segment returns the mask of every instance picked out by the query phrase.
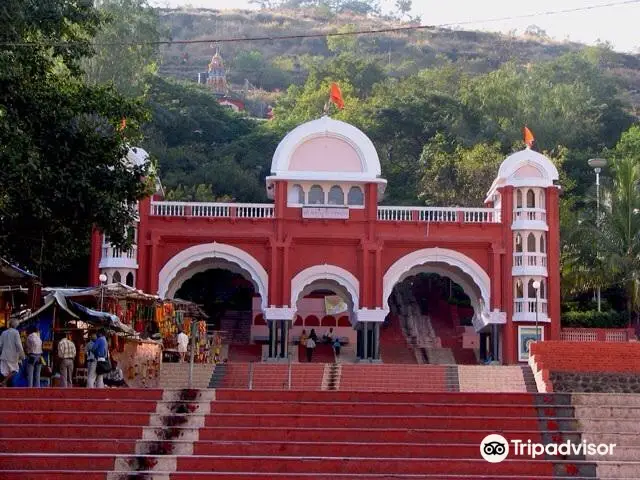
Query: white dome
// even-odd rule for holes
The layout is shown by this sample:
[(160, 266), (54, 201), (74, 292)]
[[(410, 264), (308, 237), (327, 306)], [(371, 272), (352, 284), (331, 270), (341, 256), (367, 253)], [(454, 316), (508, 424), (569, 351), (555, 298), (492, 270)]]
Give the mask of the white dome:
[(271, 171), (274, 179), (278, 178), (283, 179), (347, 181), (383, 181), (379, 179), (381, 172), (380, 162), (375, 148), (372, 142), (362, 131), (350, 124), (325, 116), (319, 119), (302, 124), (287, 134), (278, 146), (272, 160)]
[(144, 165), (149, 162), (149, 154), (143, 149), (139, 147), (129, 147), (126, 157), (126, 161), (131, 165), (136, 166), (140, 166)]

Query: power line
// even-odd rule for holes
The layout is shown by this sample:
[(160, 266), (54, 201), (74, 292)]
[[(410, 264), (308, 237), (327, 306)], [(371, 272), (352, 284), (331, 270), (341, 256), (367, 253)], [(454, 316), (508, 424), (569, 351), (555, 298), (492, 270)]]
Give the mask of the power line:
[[(517, 15), (489, 18), (485, 19), (443, 23), (434, 25), (417, 25), (342, 32), (316, 33), (274, 36), (247, 37), (243, 38), (236, 37), (212, 39), (186, 40), (173, 40), (118, 42), (93, 43), (94, 46), (126, 46), (149, 45), (177, 45), (211, 43), (229, 43), (285, 40), (333, 37), (402, 32), (425, 30), (433, 30), (440, 28), (486, 23), (492, 23), (530, 18), (565, 14), (634, 4), (639, 4), (640, 0), (622, 0), (595, 5)], [(72, 45), (79, 42), (0, 42), (0, 47), (41, 46), (52, 47)]]

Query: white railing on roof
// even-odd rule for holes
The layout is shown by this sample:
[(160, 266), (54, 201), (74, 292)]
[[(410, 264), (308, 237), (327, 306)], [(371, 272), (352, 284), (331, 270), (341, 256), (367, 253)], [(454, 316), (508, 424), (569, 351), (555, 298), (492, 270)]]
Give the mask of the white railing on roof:
[(266, 204), (222, 203), (194, 202), (185, 202), (157, 201), (151, 203), (151, 216), (185, 217), (218, 218), (236, 217), (243, 218), (274, 218), (274, 204)]
[(137, 259), (137, 246), (133, 245), (129, 250), (123, 250), (115, 248), (110, 245), (102, 247), (102, 258), (118, 258)]
[(391, 221), (404, 222), (408, 221), (429, 222), (440, 222), (453, 223), (457, 222), (468, 223), (500, 223), (500, 212), (492, 208), (468, 208), (446, 207), (411, 207), (379, 206), (377, 218), (382, 221)]

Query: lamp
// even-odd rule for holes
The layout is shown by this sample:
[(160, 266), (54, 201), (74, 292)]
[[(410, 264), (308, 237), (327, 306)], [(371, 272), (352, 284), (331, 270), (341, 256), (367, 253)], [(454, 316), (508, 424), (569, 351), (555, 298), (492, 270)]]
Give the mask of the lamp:
[(535, 317), (536, 339), (537, 343), (540, 339), (540, 337), (538, 323), (538, 319), (539, 297), (539, 290), (541, 285), (540, 281), (536, 280), (535, 280), (532, 285), (536, 292), (536, 298)]
[[(596, 175), (596, 186), (597, 208), (596, 226), (599, 230), (600, 222), (600, 186), (599, 175), (601, 171), (607, 164), (607, 160), (600, 158), (593, 158), (588, 160), (588, 165), (593, 168)], [(601, 290), (599, 285), (597, 288), (597, 308), (599, 313), (601, 310)]]
[(100, 311), (104, 310), (103, 309), (104, 291), (104, 286), (107, 281), (107, 275), (103, 273), (99, 275), (100, 287), (101, 300), (100, 301)]

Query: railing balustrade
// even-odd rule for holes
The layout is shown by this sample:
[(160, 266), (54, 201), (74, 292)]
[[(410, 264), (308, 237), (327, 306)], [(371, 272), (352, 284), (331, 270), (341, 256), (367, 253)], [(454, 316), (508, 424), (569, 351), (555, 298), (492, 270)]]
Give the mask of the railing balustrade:
[[(514, 309), (515, 313), (536, 313), (536, 299), (517, 299), (514, 303)], [(538, 301), (539, 305), (538, 312), (546, 315), (548, 312), (546, 299), (539, 299)]]
[(499, 211), (491, 208), (468, 208), (446, 207), (409, 207), (379, 206), (377, 216), (378, 220), (385, 221), (408, 222), (406, 221), (456, 223), (456, 222), (471, 223), (500, 223)]
[(109, 245), (110, 246), (102, 246), (102, 258), (118, 258), (137, 259), (137, 246), (133, 245), (129, 250), (124, 251), (120, 249), (115, 248)]
[(151, 216), (183, 217), (216, 218), (228, 218), (232, 217), (245, 218), (274, 218), (274, 204), (268, 204), (219, 203), (195, 202), (180, 202), (158, 201), (151, 204)]
[(517, 267), (521, 267), (525, 266), (532, 267), (547, 267), (547, 255), (543, 253), (525, 253), (519, 252), (513, 254), (513, 265)]
[(516, 208), (513, 213), (513, 222), (520, 221), (535, 221), (546, 222), (546, 210), (537, 208)]

